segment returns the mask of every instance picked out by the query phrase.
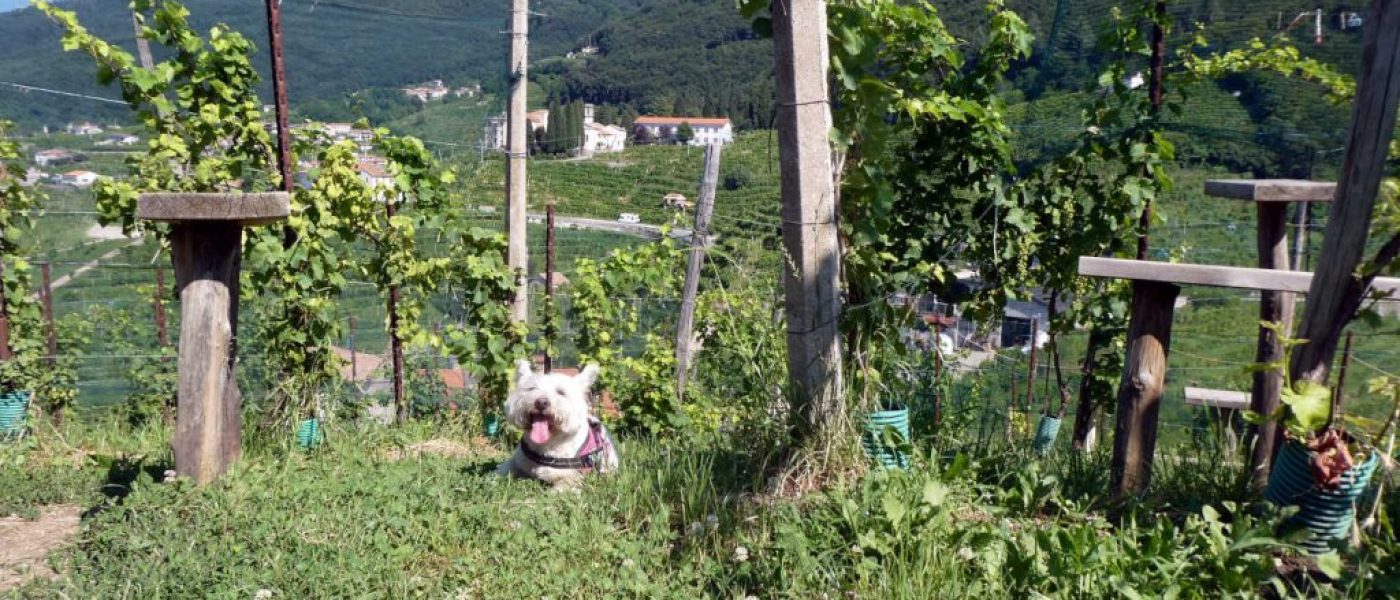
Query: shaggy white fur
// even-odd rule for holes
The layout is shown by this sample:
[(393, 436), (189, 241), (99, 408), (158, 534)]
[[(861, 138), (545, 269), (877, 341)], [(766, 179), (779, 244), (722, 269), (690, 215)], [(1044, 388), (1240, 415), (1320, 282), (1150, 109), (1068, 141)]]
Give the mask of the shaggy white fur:
[[(533, 452), (548, 458), (573, 459), (588, 440), (591, 420), (589, 401), (592, 386), (597, 378), (597, 365), (587, 365), (577, 376), (535, 373), (530, 361), (518, 362), (516, 386), (505, 404), (506, 420), (524, 432), (522, 443)], [(552, 485), (557, 489), (576, 488), (587, 473), (579, 470), (548, 467), (531, 460), (521, 448), (517, 448), (512, 457), (498, 467), (497, 474), (536, 479)], [(597, 473), (607, 473), (617, 470), (620, 461), (615, 449), (610, 442), (596, 468)]]

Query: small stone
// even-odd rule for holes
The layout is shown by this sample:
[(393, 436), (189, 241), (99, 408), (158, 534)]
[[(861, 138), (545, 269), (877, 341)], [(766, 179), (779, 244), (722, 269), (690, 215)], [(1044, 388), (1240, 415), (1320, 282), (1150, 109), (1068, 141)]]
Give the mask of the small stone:
[(273, 592), (268, 589), (259, 589), (254, 596), (254, 600), (270, 600), (273, 596)]

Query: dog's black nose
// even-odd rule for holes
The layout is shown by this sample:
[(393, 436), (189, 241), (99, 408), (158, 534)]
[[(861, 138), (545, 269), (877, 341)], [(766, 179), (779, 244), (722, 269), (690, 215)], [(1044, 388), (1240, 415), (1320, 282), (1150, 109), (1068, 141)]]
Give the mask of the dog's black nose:
[(548, 402), (545, 398), (540, 398), (535, 401), (534, 405), (536, 410), (541, 411), (545, 411), (548, 407)]

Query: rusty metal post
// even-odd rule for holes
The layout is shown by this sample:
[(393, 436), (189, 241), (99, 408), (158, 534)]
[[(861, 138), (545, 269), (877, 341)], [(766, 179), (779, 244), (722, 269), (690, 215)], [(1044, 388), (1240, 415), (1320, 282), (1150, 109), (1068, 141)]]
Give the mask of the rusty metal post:
[[(0, 284), (0, 361), (7, 361), (13, 358), (9, 342), (10, 334), (9, 321), (4, 289), (3, 284)], [(5, 268), (4, 262), (0, 259), (0, 281), (3, 281), (4, 270)]]
[(546, 204), (546, 252), (545, 285), (545, 310), (544, 319), (545, 329), (544, 333), (546, 342), (543, 367), (546, 374), (552, 373), (553, 360), (551, 350), (556, 334), (554, 324), (553, 304), (554, 288), (555, 256), (555, 205), (552, 201)]
[(169, 345), (166, 314), (164, 305), (165, 293), (165, 276), (163, 268), (156, 267), (156, 287), (153, 296), (153, 308), (158, 346), (163, 348)]
[[(281, 190), (290, 193), (294, 190), (293, 168), (289, 127), (288, 103), (283, 46), (280, 0), (266, 0), (266, 5), (273, 85), (278, 148), (277, 161), (282, 183)], [(297, 237), (294, 229), (288, 224), (283, 227), (283, 247), (291, 247), (295, 242)]]
[(39, 264), (41, 269), (41, 299), (43, 306), (47, 344), (48, 362), (51, 367), (56, 366), (58, 350), (52, 298), (51, 277), (51, 268), (49, 262), (44, 262)]
[[(1158, 115), (1163, 104), (1164, 88), (1165, 40), (1165, 32), (1161, 22), (1166, 16), (1166, 1), (1160, 0), (1155, 3), (1155, 17), (1152, 30), (1152, 51), (1150, 62), (1149, 96), (1153, 116)], [(1140, 231), (1136, 256), (1138, 260), (1147, 260), (1149, 251), (1149, 238), (1153, 207), (1149, 199), (1142, 210), (1139, 223)]]
[[(393, 369), (394, 399), (396, 410), (396, 422), (401, 425), (407, 422), (409, 415), (409, 408), (406, 395), (404, 375), (404, 358), (402, 341), (399, 336), (400, 325), (397, 310), (399, 299), (399, 287), (391, 284), (388, 289), (388, 299), (387, 304), (392, 365)], [(385, 204), (387, 217), (390, 221), (395, 215), (395, 204), (393, 198), (387, 198)]]

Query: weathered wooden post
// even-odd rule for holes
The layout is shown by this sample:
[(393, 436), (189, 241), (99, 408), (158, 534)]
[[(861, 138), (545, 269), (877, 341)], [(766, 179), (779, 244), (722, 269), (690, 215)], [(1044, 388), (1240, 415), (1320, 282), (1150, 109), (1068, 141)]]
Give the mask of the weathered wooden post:
[(1178, 286), (1167, 283), (1137, 280), (1133, 282), (1133, 294), (1125, 369), (1119, 388), (1114, 444), (1111, 469), (1114, 498), (1121, 499), (1136, 495), (1145, 490), (1150, 482), (1157, 432), (1158, 413), (1164, 387), (1175, 301), (1180, 291)]
[(685, 387), (692, 361), (693, 324), (702, 266), (709, 241), (709, 231), (719, 173), (719, 165), (722, 148), (721, 144), (708, 144), (706, 150), (695, 223), (689, 252), (680, 313), (677, 328), (676, 354), (677, 362), (677, 396), (684, 400)]
[(137, 218), (173, 224), (169, 239), (181, 306), (181, 328), (178, 346), (177, 424), (172, 443), (177, 473), (202, 484), (215, 480), (240, 456), (240, 396), (235, 375), (239, 272), (241, 260), (242, 227), (278, 222), (289, 214), (289, 195), (283, 192), (254, 194), (222, 193), (143, 193), (138, 201)]
[[(1257, 230), (1258, 264), (1261, 269), (1290, 270), (1286, 207), (1291, 202), (1331, 202), (1336, 188), (1335, 183), (1297, 180), (1208, 180), (1205, 185), (1205, 193), (1210, 196), (1255, 202), (1258, 218)], [(1250, 487), (1261, 491), (1267, 484), (1279, 433), (1276, 422), (1267, 421), (1251, 426), (1252, 447)], [(1254, 375), (1251, 397), (1251, 410), (1263, 415), (1271, 414), (1279, 405), (1283, 379), (1282, 374), (1276, 371), (1256, 371)], [(1260, 321), (1282, 323), (1285, 331), (1291, 331), (1294, 312), (1294, 294), (1264, 289), (1260, 294)], [(1282, 344), (1273, 331), (1260, 326), (1256, 355), (1256, 363), (1272, 363), (1283, 357)]]

